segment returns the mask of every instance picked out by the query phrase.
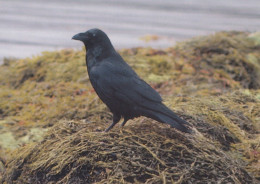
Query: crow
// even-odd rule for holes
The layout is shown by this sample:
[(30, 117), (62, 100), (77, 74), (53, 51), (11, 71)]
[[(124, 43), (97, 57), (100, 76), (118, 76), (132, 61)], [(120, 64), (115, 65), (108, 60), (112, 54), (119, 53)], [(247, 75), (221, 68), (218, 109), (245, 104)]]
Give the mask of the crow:
[(162, 103), (162, 98), (154, 89), (138, 76), (135, 72), (116, 51), (107, 35), (102, 30), (94, 28), (82, 33), (79, 33), (73, 36), (72, 39), (81, 41), (84, 43), (86, 50), (86, 63), (90, 81), (99, 98), (104, 102), (113, 114), (113, 123), (104, 131), (107, 132), (117, 124), (123, 116), (124, 120), (121, 125), (123, 127), (129, 119), (132, 119), (136, 117), (143, 116), (153, 119), (159, 122), (166, 123), (179, 130), (186, 133), (190, 132), (190, 129), (186, 125), (191, 126), (187, 122), (179, 117), (172, 111)]

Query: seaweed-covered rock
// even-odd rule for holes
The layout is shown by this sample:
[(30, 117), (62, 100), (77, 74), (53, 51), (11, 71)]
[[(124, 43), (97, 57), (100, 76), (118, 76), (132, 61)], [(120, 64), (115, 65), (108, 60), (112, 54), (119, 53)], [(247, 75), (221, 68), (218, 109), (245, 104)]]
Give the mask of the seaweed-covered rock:
[(0, 178), (7, 183), (80, 183), (88, 182), (113, 183), (129, 182), (166, 183), (172, 182), (181, 183), (207, 183), (221, 181), (228, 183), (256, 183), (260, 178), (259, 162), (260, 158), (260, 110), (259, 67), (260, 57), (258, 35), (240, 32), (221, 32), (213, 35), (197, 38), (178, 44), (174, 47), (163, 50), (148, 48), (137, 48), (120, 50), (119, 52), (141, 77), (149, 83), (162, 94), (166, 104), (174, 110), (180, 116), (192, 124), (195, 133), (191, 135), (185, 135), (167, 126), (143, 117), (130, 121), (123, 130), (115, 129), (109, 133), (101, 133), (111, 122), (112, 117), (105, 105), (101, 102), (95, 93), (89, 81), (85, 64), (85, 51), (64, 50), (55, 52), (45, 52), (38, 56), (18, 60), (14, 59), (6, 59), (0, 69)]
[(152, 123), (146, 120), (141, 124), (134, 124), (121, 131), (117, 130), (106, 133), (97, 131), (98, 122), (88, 123), (69, 121), (64, 121), (57, 124), (50, 130), (44, 140), (37, 145), (28, 147), (17, 152), (16, 159), (10, 162), (3, 180), (8, 183), (105, 183), (168, 183), (172, 182), (183, 183), (216, 183), (220, 182), (229, 183), (250, 183), (254, 182), (251, 176), (235, 161), (226, 153), (214, 146), (213, 142), (211, 142), (202, 135), (198, 133), (192, 136), (184, 135), (170, 129), (165, 125), (160, 125), (156, 122)]
[[(235, 87), (238, 82), (242, 88), (259, 89), (260, 87), (260, 45), (255, 42), (256, 38), (248, 33), (242, 32), (220, 32), (213, 35), (195, 38), (189, 41), (179, 44), (170, 50), (176, 55), (180, 58), (184, 59), (188, 63), (192, 65), (196, 70), (196, 75), (203, 75), (215, 81), (214, 83), (221, 82), (227, 87)], [(199, 79), (198, 78), (192, 79), (196, 81)]]

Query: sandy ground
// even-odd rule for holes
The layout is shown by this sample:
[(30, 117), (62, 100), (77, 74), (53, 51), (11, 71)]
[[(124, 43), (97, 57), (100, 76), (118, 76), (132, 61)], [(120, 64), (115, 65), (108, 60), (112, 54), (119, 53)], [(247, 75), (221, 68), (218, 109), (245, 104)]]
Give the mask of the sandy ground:
[[(5, 57), (25, 57), (37, 54), (45, 50), (52, 50), (64, 48), (80, 48), (82, 45), (78, 42), (72, 41), (71, 38), (75, 33), (81, 32), (94, 27), (100, 28), (108, 33), (116, 48), (143, 46), (150, 46), (158, 48), (163, 47), (167, 47), (179, 41), (198, 35), (203, 35), (223, 30), (260, 31), (260, 0), (221, 0), (217, 1), (207, 0), (192, 0), (178, 1), (166, 0), (162, 1), (150, 0), (129, 0), (125, 1), (119, 0), (90, 0), (86, 1), (80, 0), (73, 1), (65, 0), (55, 0), (51, 1), (37, 0), (0, 0), (0, 62)], [(149, 34), (162, 36), (161, 40), (147, 43), (138, 38)]]

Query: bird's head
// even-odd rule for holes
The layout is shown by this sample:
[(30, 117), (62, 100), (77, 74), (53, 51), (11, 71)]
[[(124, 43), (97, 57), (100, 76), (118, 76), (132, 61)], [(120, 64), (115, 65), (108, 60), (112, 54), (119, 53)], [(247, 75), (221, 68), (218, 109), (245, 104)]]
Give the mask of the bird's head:
[(73, 36), (72, 39), (82, 41), (87, 49), (89, 49), (97, 47), (97, 46), (102, 47), (113, 47), (108, 37), (102, 30), (95, 28), (82, 33), (79, 33)]

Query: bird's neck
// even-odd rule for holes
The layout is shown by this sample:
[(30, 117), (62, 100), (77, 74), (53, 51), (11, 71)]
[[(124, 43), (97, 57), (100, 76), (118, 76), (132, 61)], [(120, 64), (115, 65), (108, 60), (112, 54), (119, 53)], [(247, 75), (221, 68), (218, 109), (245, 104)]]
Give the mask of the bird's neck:
[(90, 67), (92, 66), (99, 63), (100, 62), (102, 62), (102, 60), (107, 58), (111, 56), (112, 55), (116, 54), (116, 52), (113, 46), (112, 45), (108, 46), (98, 45), (97, 46), (88, 48), (87, 46), (86, 49), (86, 59), (88, 68), (92, 68)]

